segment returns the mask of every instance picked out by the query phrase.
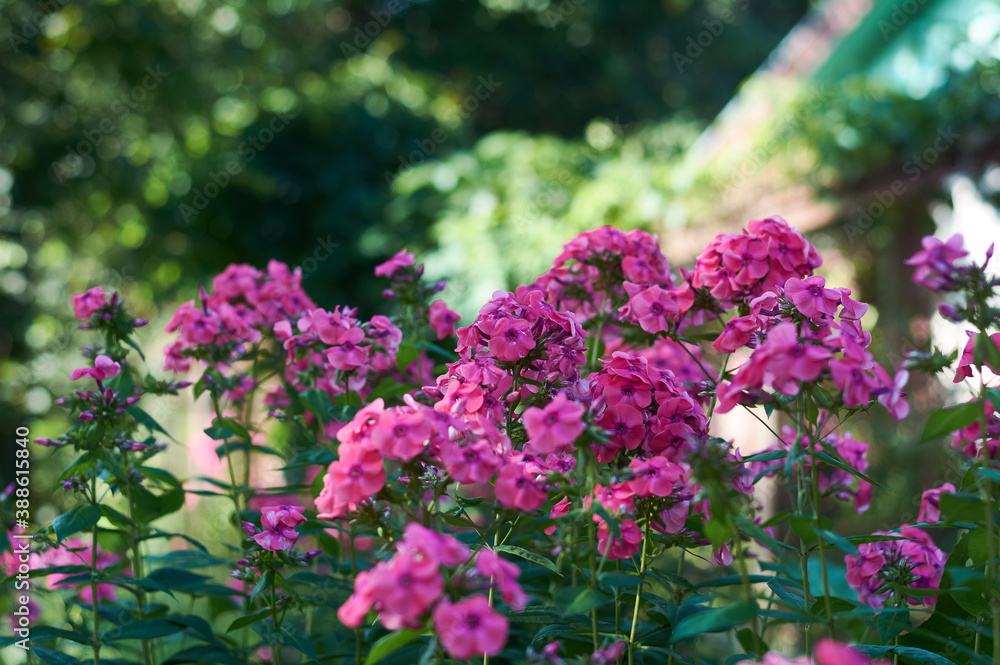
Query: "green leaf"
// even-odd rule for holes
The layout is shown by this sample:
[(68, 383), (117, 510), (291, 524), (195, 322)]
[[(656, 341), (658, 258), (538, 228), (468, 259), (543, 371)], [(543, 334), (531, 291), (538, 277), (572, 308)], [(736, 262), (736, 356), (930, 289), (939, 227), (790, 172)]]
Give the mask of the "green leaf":
[(396, 355), (397, 369), (401, 371), (405, 370), (420, 354), (420, 350), (410, 341), (406, 341), (401, 344)]
[(705, 633), (723, 632), (750, 620), (758, 610), (756, 604), (747, 602), (739, 602), (730, 604), (693, 615), (688, 616), (680, 621), (675, 628), (671, 637), (671, 642), (676, 642)]
[(89, 504), (85, 504), (73, 508), (59, 516), (53, 521), (53, 528), (58, 542), (62, 542), (65, 538), (78, 532), (90, 529), (99, 521), (103, 514), (99, 506)]
[(137, 422), (145, 427), (151, 432), (159, 432), (171, 438), (169, 434), (156, 420), (140, 407), (133, 405), (126, 407), (127, 413), (133, 417)]
[(818, 532), (826, 542), (849, 554), (854, 555), (858, 554), (856, 546), (846, 539), (833, 531), (826, 529), (820, 529)]
[(387, 656), (401, 648), (415, 641), (429, 632), (405, 629), (393, 632), (380, 638), (371, 648), (365, 661), (365, 665), (373, 665)]
[(223, 441), (232, 437), (236, 434), (233, 430), (223, 427), (214, 426), (205, 429), (204, 433), (214, 440)]
[(845, 471), (882, 489), (888, 490), (888, 488), (862, 472), (855, 469), (842, 460), (837, 459), (824, 452), (809, 449), (808, 454), (823, 460), (835, 467)]
[[(792, 607), (801, 609), (805, 609), (806, 605), (805, 601), (802, 595), (794, 593), (785, 587), (782, 581), (776, 578), (769, 581), (767, 585), (777, 597)], [(802, 589), (801, 584), (797, 588)]]
[(584, 587), (569, 604), (563, 612), (563, 617), (578, 614), (584, 614), (611, 601), (603, 592)]
[(983, 405), (973, 402), (937, 409), (930, 414), (918, 443), (923, 443), (946, 435), (961, 429), (976, 421), (982, 414)]
[(195, 646), (176, 653), (166, 660), (162, 665), (179, 665), (185, 663), (212, 663), (218, 665), (245, 665), (246, 659), (233, 653), (209, 646)]
[(884, 656), (891, 654), (897, 654), (914, 662), (927, 665), (956, 665), (954, 662), (944, 657), (922, 649), (912, 647), (896, 646), (856, 645), (850, 648), (872, 657)]
[(733, 520), (740, 530), (743, 533), (775, 550), (780, 549), (785, 549), (791, 551), (796, 551), (796, 548), (772, 537), (762, 528), (745, 515), (735, 515)]
[(212, 422), (214, 427), (228, 430), (242, 439), (246, 441), (251, 441), (252, 439), (250, 432), (241, 424), (233, 419), (228, 417), (222, 417), (224, 418), (215, 417)]
[(386, 399), (404, 394), (414, 390), (416, 386), (400, 382), (390, 377), (385, 379), (377, 385), (367, 397), (369, 403), (379, 398)]
[(940, 505), (942, 521), (947, 523), (966, 522), (977, 524), (984, 519), (984, 509), (982, 501), (977, 495), (966, 493), (950, 493), (940, 496)]
[(82, 665), (81, 661), (73, 657), (54, 650), (40, 647), (32, 646), (31, 651), (42, 661), (51, 665)]
[(267, 618), (271, 616), (272, 612), (271, 608), (263, 608), (263, 609), (248, 615), (239, 618), (232, 622), (225, 632), (231, 632)]
[(560, 571), (556, 564), (550, 560), (535, 553), (529, 551), (520, 547), (508, 545), (501, 545), (494, 549), (498, 552), (508, 553), (519, 557), (543, 567), (559, 575)]
[(125, 625), (113, 627), (101, 636), (102, 642), (131, 639), (151, 639), (175, 634), (184, 630), (185, 626), (177, 624), (162, 618), (155, 618), (143, 620), (137, 620)]

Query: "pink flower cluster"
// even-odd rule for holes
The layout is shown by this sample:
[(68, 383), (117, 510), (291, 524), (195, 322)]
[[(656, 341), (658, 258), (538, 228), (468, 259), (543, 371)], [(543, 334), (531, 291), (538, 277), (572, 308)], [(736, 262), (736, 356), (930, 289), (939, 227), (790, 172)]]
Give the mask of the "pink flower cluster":
[(289, 321), (316, 306), (303, 290), (301, 269), (290, 270), (286, 264), (271, 260), (265, 272), (244, 264), (233, 264), (212, 280), (212, 294), (200, 292), (200, 302), (190, 301), (181, 305), (166, 327), (168, 333), (179, 332), (179, 338), (165, 349), (166, 359), (163, 369), (179, 373), (189, 371), (192, 356), (215, 360), (215, 355), (205, 355), (205, 347), (226, 347), (231, 349), (234, 357), (246, 350), (246, 346), (260, 342), (262, 331), (269, 331), (280, 321)]
[(691, 280), (692, 287), (709, 289), (711, 295), (725, 306), (731, 307), (747, 301), (784, 284), (788, 279), (806, 277), (823, 262), (819, 253), (797, 230), (778, 216), (761, 220), (750, 221), (746, 230), (739, 233), (719, 234), (698, 258)]
[(581, 233), (565, 245), (562, 253), (554, 259), (553, 268), (536, 279), (535, 286), (543, 291), (548, 302), (561, 311), (573, 312), (579, 322), (584, 323), (598, 313), (612, 313), (628, 296), (626, 283), (670, 288), (672, 284), (669, 263), (660, 250), (657, 237), (640, 230), (634, 230), (627, 233), (613, 227), (608, 226)]
[(701, 405), (689, 392), (669, 369), (652, 367), (645, 356), (619, 351), (613, 353), (602, 369), (589, 377), (592, 405), (591, 409), (597, 425), (609, 433), (608, 441), (594, 450), (599, 462), (609, 463), (622, 451), (637, 451), (630, 454), (661, 454), (674, 461), (684, 461), (687, 449), (698, 439), (706, 435), (708, 422)]
[[(422, 627), (427, 617), (431, 615), (435, 631), (448, 654), (463, 661), (477, 654), (497, 655), (507, 642), (508, 619), (493, 608), (485, 595), (475, 594), (453, 603), (446, 591), (446, 581), (441, 568), (462, 568), (473, 558), (470, 549), (451, 536), (441, 534), (415, 523), (409, 523), (393, 557), (357, 574), (352, 596), (338, 609), (337, 615), (347, 627), (358, 627), (372, 608), (379, 613), (379, 620), (389, 630)], [(527, 604), (527, 598), (517, 581), (520, 570), (488, 549), (478, 551), (471, 571), (453, 573), (450, 587), (473, 591), (495, 587), (505, 602), (515, 609), (521, 609)]]
[[(286, 378), (301, 389), (316, 387), (325, 391), (331, 398), (348, 390), (364, 395), (369, 375), (393, 370), (403, 333), (384, 315), (375, 315), (365, 324), (356, 318), (356, 309), (338, 307), (331, 311), (318, 308), (310, 310), (294, 321), (283, 320), (274, 325), (274, 336), (281, 341), (287, 353)], [(314, 386), (302, 385), (300, 375), (313, 375)]]
[[(898, 533), (877, 532), (873, 535), (900, 537), (902, 538), (858, 545), (858, 556), (848, 555), (844, 559), (847, 567), (846, 578), (850, 586), (858, 592), (860, 601), (874, 608), (883, 607), (893, 594), (893, 585), (899, 588), (935, 589), (939, 587), (947, 556), (934, 543), (929, 534), (919, 528), (903, 526)], [(937, 596), (908, 597), (903, 590), (901, 596), (893, 599), (899, 605), (935, 605)]]
[(719, 412), (726, 413), (739, 403), (747, 404), (768, 397), (760, 390), (766, 385), (784, 395), (798, 395), (800, 384), (830, 379), (840, 392), (840, 398), (845, 407), (864, 407), (877, 398), (897, 420), (904, 418), (910, 409), (902, 397), (908, 374), (902, 369), (894, 379), (875, 361), (867, 349), (872, 336), (862, 328), (860, 320), (869, 307), (850, 298), (851, 291), (845, 288), (829, 289), (821, 276), (806, 279), (790, 278), (783, 284), (752, 299), (749, 314), (731, 319), (713, 345), (717, 351), (730, 353), (744, 346), (751, 346), (753, 351), (748, 361), (741, 365), (729, 383), (723, 382), (718, 386)]

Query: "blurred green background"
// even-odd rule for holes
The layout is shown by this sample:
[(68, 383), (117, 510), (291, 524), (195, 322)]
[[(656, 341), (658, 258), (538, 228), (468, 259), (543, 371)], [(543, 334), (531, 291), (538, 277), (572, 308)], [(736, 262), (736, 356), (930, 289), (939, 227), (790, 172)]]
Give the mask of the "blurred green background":
[[(0, 429), (6, 459), (16, 426), (29, 422), (34, 436), (54, 435), (63, 422), (52, 402), (71, 388), (66, 376), (86, 335), (75, 330), (68, 297), (96, 285), (120, 290), (138, 315), (150, 318), (152, 341), (173, 309), (232, 261), (262, 266), (272, 257), (306, 269), (306, 289), (323, 307), (345, 302), (368, 313), (385, 308), (371, 268), (403, 246), (423, 254), (429, 274), (452, 279), (446, 298), (468, 318), (496, 288), (510, 287), (538, 275), (576, 232), (604, 224), (657, 231), (672, 263), (689, 264), (711, 236), (774, 213), (805, 229), (826, 258), (824, 274), (870, 301), (876, 358), (895, 365), (903, 350), (927, 347), (933, 322), (929, 300), (912, 286), (903, 263), (926, 233), (955, 226), (995, 236), (1000, 150), (1000, 8), (989, 0), (861, 0), (815, 3), (799, 0), (428, 0), (375, 2), (298, 0), (151, 0), (92, 2), (33, 0), (0, 4)], [(887, 470), (894, 491), (868, 518), (873, 528), (886, 527), (879, 516), (912, 512), (911, 493), (939, 480), (941, 452), (926, 455), (928, 466), (905, 464), (921, 416), (898, 426), (875, 418), (862, 422), (856, 435), (881, 445), (873, 465)], [(917, 413), (943, 399), (942, 385), (919, 380), (911, 387)]]

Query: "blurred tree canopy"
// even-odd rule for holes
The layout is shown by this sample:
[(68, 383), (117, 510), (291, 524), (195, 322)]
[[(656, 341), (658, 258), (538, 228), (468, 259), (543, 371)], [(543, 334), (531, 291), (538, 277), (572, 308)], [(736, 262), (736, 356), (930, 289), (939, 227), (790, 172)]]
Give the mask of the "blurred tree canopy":
[[(429, 233), (441, 209), (421, 194), (394, 199), (393, 189), (414, 191), (395, 175), (407, 167), (471, 150), (484, 161), (467, 164), (485, 176), (529, 192), (543, 186), (531, 173), (572, 160), (584, 169), (580, 184), (609, 157), (624, 176), (654, 182), (658, 165), (691, 140), (808, 9), (807, 1), (563, 0), (324, 2), (313, 0), (141, 0), (135, 1), (7, 0), (0, 11), (0, 342), (4, 401), (14, 406), (3, 417), (5, 428), (24, 415), (47, 413), (53, 389), (66, 389), (64, 349), (77, 345), (68, 316), (68, 294), (99, 284), (124, 290), (139, 313), (153, 316), (159, 302), (193, 295), (194, 287), (232, 261), (262, 265), (271, 257), (307, 268), (307, 289), (320, 302), (371, 306), (379, 292), (369, 276), (375, 262), (404, 244), (415, 249), (432, 249), (448, 225)], [(614, 201), (614, 193), (595, 191), (612, 222), (634, 215), (644, 201)], [(526, 162), (517, 181), (498, 171), (519, 158)], [(673, 125), (642, 134), (643, 128), (665, 120)], [(625, 131), (629, 150), (617, 153)], [(531, 228), (544, 236), (544, 219)]]

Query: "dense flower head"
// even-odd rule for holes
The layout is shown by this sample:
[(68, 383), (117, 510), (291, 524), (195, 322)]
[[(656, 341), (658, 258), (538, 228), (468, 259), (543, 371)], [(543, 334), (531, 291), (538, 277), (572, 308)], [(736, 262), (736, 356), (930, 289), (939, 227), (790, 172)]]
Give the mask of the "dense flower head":
[(958, 269), (955, 264), (960, 259), (969, 254), (963, 247), (963, 235), (955, 233), (946, 242), (932, 236), (925, 236), (921, 242), (923, 248), (906, 261), (907, 265), (916, 266), (913, 277), (913, 282), (935, 291), (949, 290), (958, 284)]
[(727, 308), (743, 303), (783, 284), (791, 278), (807, 277), (822, 263), (819, 253), (797, 230), (778, 216), (750, 222), (747, 229), (739, 233), (719, 234), (697, 259), (691, 283), (694, 288), (708, 288), (712, 296)]
[(164, 369), (179, 373), (189, 370), (191, 357), (198, 357), (207, 362), (230, 362), (237, 359), (247, 346), (260, 342), (263, 331), (271, 331), (278, 322), (289, 321), (316, 307), (302, 288), (302, 271), (297, 268), (293, 271), (285, 264), (272, 260), (264, 271), (245, 264), (233, 264), (213, 278), (211, 295), (201, 288), (198, 302), (192, 300), (181, 305), (167, 324), (166, 333), (179, 333), (178, 339), (166, 347)]
[(599, 313), (613, 314), (628, 298), (624, 283), (629, 282), (642, 286), (653, 285), (665, 288), (672, 286), (669, 263), (660, 250), (657, 237), (640, 230), (625, 232), (609, 226), (581, 233), (564, 246), (564, 251), (553, 261), (553, 268), (536, 279), (535, 285), (543, 291), (548, 302), (560, 310), (572, 312), (581, 324)]
[(857, 556), (847, 555), (844, 560), (847, 567), (846, 578), (850, 586), (858, 592), (860, 601), (874, 608), (881, 608), (891, 601), (899, 606), (914, 605), (935, 605), (937, 596), (910, 597), (906, 593), (904, 588), (927, 589), (938, 589), (947, 558), (926, 532), (918, 528), (903, 526), (897, 533), (877, 532), (873, 535), (896, 537), (900, 539), (860, 544)]
[(608, 440), (595, 451), (599, 462), (608, 463), (622, 451), (638, 451), (664, 455), (672, 461), (683, 460), (695, 441), (706, 435), (707, 420), (700, 402), (696, 401), (670, 370), (651, 367), (646, 356), (616, 350), (610, 359), (603, 360), (603, 368), (589, 377), (592, 406), (596, 424), (608, 433)]

